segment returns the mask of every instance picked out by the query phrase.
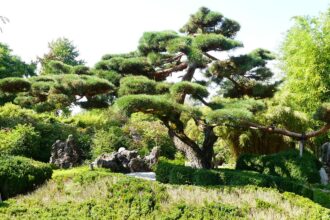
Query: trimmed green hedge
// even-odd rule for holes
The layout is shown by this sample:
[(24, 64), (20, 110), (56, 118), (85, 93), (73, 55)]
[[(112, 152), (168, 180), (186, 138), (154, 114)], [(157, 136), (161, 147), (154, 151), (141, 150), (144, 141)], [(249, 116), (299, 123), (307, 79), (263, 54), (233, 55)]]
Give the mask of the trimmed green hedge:
[(255, 171), (259, 173), (286, 178), (306, 183), (319, 183), (320, 181), (319, 169), (321, 168), (321, 165), (317, 158), (310, 153), (305, 150), (301, 159), (299, 155), (299, 151), (291, 149), (292, 150), (283, 151), (275, 154), (267, 155), (244, 154), (239, 157), (236, 164), (236, 170), (248, 170)]
[(30, 159), (18, 156), (0, 156), (0, 192), (3, 199), (13, 196), (17, 194), (26, 192), (45, 182), (46, 180), (51, 178), (52, 173), (52, 169), (50, 165)]
[(278, 189), (281, 192), (288, 191), (308, 198), (313, 199), (313, 190), (309, 188), (302, 184), (283, 178), (275, 176), (260, 174), (256, 172), (248, 171), (244, 171), (225, 169), (208, 170), (202, 169), (196, 169), (175, 163), (171, 163), (170, 161), (160, 160), (155, 170), (156, 174), (156, 179), (160, 182), (174, 184), (181, 184), (200, 185), (204, 186), (219, 185), (229, 185), (236, 186), (253, 185), (261, 187), (269, 187)]

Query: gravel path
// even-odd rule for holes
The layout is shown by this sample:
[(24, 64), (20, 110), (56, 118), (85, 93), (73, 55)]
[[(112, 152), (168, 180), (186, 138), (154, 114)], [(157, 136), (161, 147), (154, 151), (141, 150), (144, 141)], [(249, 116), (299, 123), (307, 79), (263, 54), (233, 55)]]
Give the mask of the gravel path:
[(146, 179), (149, 180), (154, 181), (156, 180), (155, 175), (155, 173), (153, 172), (135, 172), (131, 173), (125, 175), (132, 176), (138, 178)]

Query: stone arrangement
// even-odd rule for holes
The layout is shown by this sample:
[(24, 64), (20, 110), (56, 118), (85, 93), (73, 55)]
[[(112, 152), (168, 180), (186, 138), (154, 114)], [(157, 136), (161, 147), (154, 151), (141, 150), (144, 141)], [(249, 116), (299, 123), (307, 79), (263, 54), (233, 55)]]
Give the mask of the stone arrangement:
[(325, 142), (321, 147), (321, 156), (320, 161), (322, 162), (323, 166), (320, 171), (321, 180), (322, 184), (326, 184), (329, 183), (330, 175), (330, 142)]
[(63, 169), (69, 168), (80, 165), (81, 161), (81, 152), (79, 148), (77, 146), (72, 135), (69, 135), (66, 141), (57, 140), (52, 146), (51, 152), (50, 163), (60, 168), (65, 168)]
[(114, 172), (130, 173), (131, 172), (146, 172), (151, 171), (151, 168), (158, 160), (160, 150), (159, 147), (154, 147), (149, 155), (145, 156), (146, 157), (141, 158), (136, 150), (127, 150), (122, 147), (116, 152), (109, 154), (103, 154), (98, 157), (91, 165), (92, 170), (94, 166), (98, 167), (107, 168)]

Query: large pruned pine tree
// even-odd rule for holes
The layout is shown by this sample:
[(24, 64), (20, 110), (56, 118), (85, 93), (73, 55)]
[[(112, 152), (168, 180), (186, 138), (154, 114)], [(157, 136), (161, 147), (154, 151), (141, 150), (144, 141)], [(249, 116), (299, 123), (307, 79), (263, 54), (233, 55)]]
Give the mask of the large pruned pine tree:
[[(217, 139), (214, 129), (218, 125), (234, 121), (231, 119), (252, 119), (254, 113), (262, 108), (263, 104), (256, 99), (274, 96), (277, 83), (269, 80), (274, 74), (266, 66), (267, 62), (275, 57), (267, 50), (259, 49), (245, 55), (231, 56), (227, 59), (217, 59), (217, 53), (226, 53), (244, 45), (234, 38), (241, 27), (236, 21), (226, 18), (221, 14), (203, 7), (198, 10), (180, 30), (181, 34), (172, 31), (154, 32), (145, 32), (139, 42), (138, 51), (129, 54), (107, 55), (96, 65), (96, 69), (115, 72), (122, 77), (118, 93), (119, 98), (116, 102), (116, 107), (129, 115), (138, 111), (152, 114), (158, 117), (168, 129), (170, 136), (178, 149), (183, 152), (193, 167), (206, 168), (212, 168), (213, 147)], [(255, 97), (255, 99), (233, 100), (236, 104), (224, 105), (220, 103), (208, 102), (206, 98), (210, 95), (206, 85), (211, 82), (216, 82), (221, 86), (224, 96), (238, 98), (245, 96)], [(203, 133), (203, 143), (198, 143), (189, 137), (185, 131), (187, 123), (191, 118)], [(185, 103), (187, 95), (208, 107), (189, 105)], [(171, 75), (182, 75), (179, 82), (167, 84), (166, 79)], [(195, 79), (195, 75), (203, 72), (208, 81), (200, 82)]]

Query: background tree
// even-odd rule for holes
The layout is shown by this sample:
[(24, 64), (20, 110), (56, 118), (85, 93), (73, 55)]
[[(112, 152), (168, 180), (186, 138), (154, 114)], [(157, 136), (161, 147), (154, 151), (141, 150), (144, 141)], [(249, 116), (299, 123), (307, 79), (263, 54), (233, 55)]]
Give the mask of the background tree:
[(294, 17), (294, 24), (287, 33), (282, 46), (282, 67), (286, 74), (285, 82), (282, 89), (278, 94), (278, 102), (293, 107), (293, 108), (312, 115), (322, 102), (329, 102), (329, 91), (330, 79), (329, 75), (330, 65), (330, 17), (329, 12), (322, 14), (318, 17)]
[[(25, 62), (21, 60), (21, 58), (15, 55), (13, 55), (11, 50), (6, 44), (0, 43), (0, 79), (3, 79), (9, 77), (16, 77), (23, 78), (30, 77), (36, 75), (36, 64), (32, 62), (30, 64)], [(2, 91), (0, 91), (0, 104), (4, 104), (4, 103), (13, 101), (15, 97), (15, 95), (13, 94), (9, 94)]]
[(79, 52), (77, 49), (69, 39), (65, 38), (59, 38), (49, 43), (48, 48), (49, 46), (49, 52), (46, 54), (41, 58), (39, 58), (39, 60), (41, 64), (41, 74), (53, 74), (51, 66), (56, 65), (56, 61), (60, 62), (67, 65), (74, 66), (81, 65), (85, 63), (83, 60), (78, 60)]
[(34, 63), (29, 64), (22, 61), (20, 57), (13, 55), (11, 50), (6, 44), (0, 43), (0, 79), (8, 77), (30, 77), (36, 75), (36, 64)]
[[(329, 101), (329, 92), (330, 80), (329, 76), (330, 56), (330, 33), (330, 15), (328, 11), (315, 17), (295, 17), (293, 26), (289, 30), (286, 35), (281, 48), (281, 58), (282, 68), (286, 75), (283, 86), (275, 97), (276, 104), (291, 107), (293, 110), (305, 113), (310, 118), (309, 129), (313, 129), (323, 125), (318, 121), (313, 119), (313, 115), (320, 105)], [(313, 150), (317, 153), (318, 149), (324, 142), (328, 141), (328, 132), (313, 139), (309, 143)]]

